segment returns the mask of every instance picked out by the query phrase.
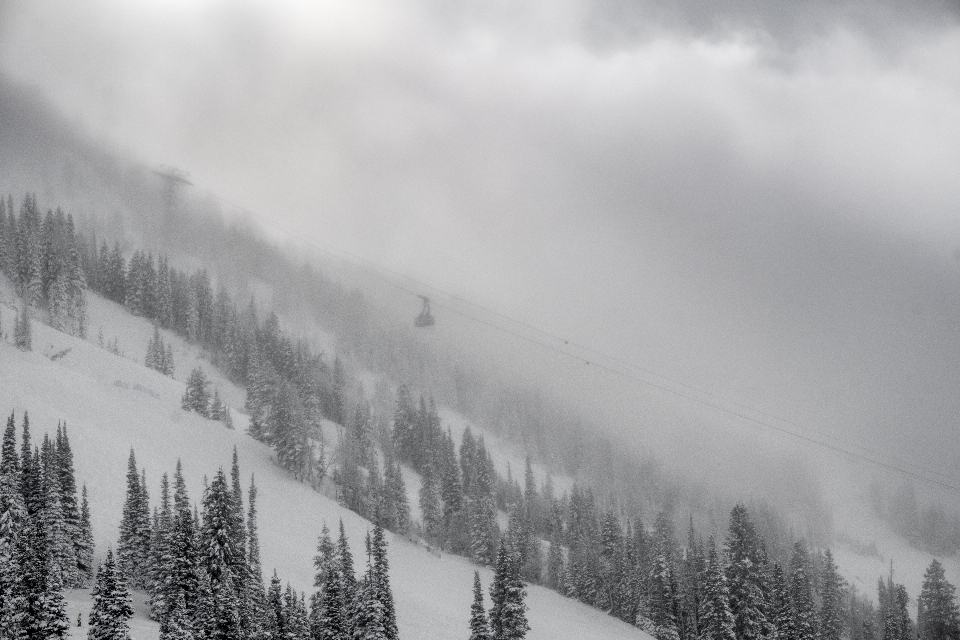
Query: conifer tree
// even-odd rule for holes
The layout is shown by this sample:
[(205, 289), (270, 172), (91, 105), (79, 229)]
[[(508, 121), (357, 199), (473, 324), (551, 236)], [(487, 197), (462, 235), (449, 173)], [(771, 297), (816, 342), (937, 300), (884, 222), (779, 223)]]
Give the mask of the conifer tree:
[(223, 421), (224, 417), (225, 408), (220, 397), (218, 388), (214, 388), (214, 393), (210, 401), (208, 416), (211, 420)]
[(150, 599), (152, 617), (164, 624), (174, 605), (178, 591), (175, 587), (173, 574), (174, 562), (171, 549), (172, 539), (173, 517), (168, 476), (165, 472), (161, 479), (160, 508), (154, 511), (154, 524), (151, 540), (151, 570), (150, 583), (151, 601)]
[(147, 587), (150, 561), (150, 543), (151, 533), (148, 498), (145, 494), (145, 488), (137, 469), (135, 454), (132, 448), (128, 461), (127, 488), (118, 544), (117, 563), (119, 570), (123, 573), (131, 587), (135, 589), (143, 589)]
[(237, 527), (234, 497), (221, 468), (215, 476), (203, 500), (203, 516), (202, 543), (204, 567), (209, 578), (213, 601), (212, 633), (214, 638), (231, 639), (236, 637), (240, 630), (239, 591), (234, 571), (238, 564), (245, 561), (242, 550), (238, 549), (234, 538)]
[(175, 589), (183, 595), (186, 611), (190, 614), (194, 629), (198, 628), (197, 623), (202, 621), (198, 612), (203, 595), (201, 581), (204, 574), (200, 564), (200, 551), (196, 523), (187, 492), (180, 461), (178, 460), (174, 478), (174, 518), (171, 545), (174, 560), (172, 573)]
[(960, 615), (955, 598), (955, 587), (946, 579), (944, 569), (941, 563), (934, 559), (926, 571), (918, 602), (917, 626), (919, 640), (939, 640), (956, 639), (960, 634)]
[(409, 527), (410, 517), (410, 509), (407, 496), (407, 492), (399, 462), (389, 455), (385, 458), (384, 499), (385, 510), (382, 516), (385, 528), (400, 533), (405, 533)]
[(89, 615), (89, 624), (88, 639), (93, 640), (130, 640), (129, 620), (134, 614), (130, 597), (123, 574), (115, 565), (112, 550), (108, 550), (105, 563), (99, 568), (93, 592), (93, 607)]
[(476, 457), (476, 475), (472, 485), (470, 501), (470, 532), (471, 540), (470, 555), (474, 560), (483, 564), (492, 564), (496, 553), (496, 539), (498, 534), (496, 520), (496, 509), (493, 492), (495, 476), (492, 464), (481, 436), (477, 444)]
[(726, 582), (726, 577), (718, 559), (713, 535), (708, 541), (708, 562), (704, 582), (704, 593), (700, 615), (702, 640), (736, 640), (734, 629), (734, 619), (729, 607), (729, 594)]
[(20, 568), (16, 552), (16, 545), (21, 529), (25, 524), (26, 510), (20, 490), (19, 463), (16, 447), (16, 430), (14, 413), (10, 414), (4, 434), (0, 464), (0, 637), (7, 638), (15, 637), (18, 612), (18, 602), (15, 596)]
[(90, 517), (90, 510), (88, 500), (87, 488), (85, 484), (82, 486), (79, 530), (76, 548), (76, 553), (78, 568), (84, 578), (84, 584), (88, 584), (93, 577), (93, 564), (94, 542)]
[(371, 543), (372, 569), (371, 575), (374, 583), (375, 595), (384, 610), (384, 624), (386, 632), (386, 640), (398, 640), (395, 606), (389, 579), (389, 568), (386, 549), (387, 545), (383, 528), (379, 525), (375, 525)]
[(183, 592), (177, 592), (173, 605), (160, 628), (160, 640), (194, 640), (193, 626), (187, 612)]
[(210, 397), (207, 389), (209, 383), (201, 368), (197, 367), (192, 371), (187, 383), (184, 395), (183, 394), (181, 405), (184, 410), (195, 412), (204, 417), (209, 417), (209, 411)]
[(66, 584), (69, 589), (85, 586), (89, 573), (89, 565), (84, 561), (81, 567), (81, 555), (83, 548), (81, 525), (81, 514), (77, 499), (77, 491), (72, 452), (67, 431), (67, 425), (58, 426), (55, 444), (55, 452), (59, 490), (60, 505), (65, 527), (65, 531), (73, 546), (73, 557), (76, 564), (76, 569), (71, 571), (74, 579)]
[(46, 453), (45, 470), (42, 481), (44, 495), (43, 506), (38, 516), (43, 521), (46, 534), (46, 545), (50, 566), (50, 570), (61, 585), (72, 588), (79, 585), (80, 581), (73, 541), (64, 517), (60, 497), (60, 486), (52, 451), (53, 447), (48, 438), (44, 438), (44, 449)]
[(844, 582), (838, 571), (831, 552), (828, 548), (823, 554), (822, 571), (819, 590), (820, 596), (819, 625), (819, 640), (840, 640), (843, 632), (843, 625)]
[(774, 563), (771, 576), (771, 591), (770, 612), (773, 631), (772, 636), (774, 640), (787, 640), (794, 636), (792, 607), (784, 573), (779, 563)]
[(23, 351), (28, 351), (32, 350), (32, 336), (31, 323), (28, 311), (28, 306), (25, 302), (21, 307), (20, 311), (17, 316), (14, 331), (14, 343), (17, 348)]
[(326, 523), (324, 523), (318, 540), (317, 549), (317, 554), (314, 558), (314, 566), (315, 570), (314, 587), (322, 589), (327, 583), (335, 569), (335, 565), (337, 561), (337, 550), (330, 536)]
[(790, 577), (788, 589), (792, 606), (791, 634), (791, 640), (814, 640), (817, 635), (817, 623), (810, 578), (807, 569), (808, 562), (807, 553), (802, 543), (798, 541), (795, 543), (790, 565)]
[(257, 491), (254, 479), (252, 476), (248, 496), (247, 533), (248, 546), (247, 564), (248, 566), (247, 601), (250, 612), (251, 625), (249, 631), (249, 637), (253, 640), (264, 640), (267, 636), (267, 621), (266, 594), (264, 588), (260, 552), (257, 518)]
[(471, 614), (469, 623), (471, 634), (468, 640), (491, 640), (491, 635), (483, 600), (483, 596), (479, 573), (475, 570), (473, 589), (474, 599), (471, 608)]
[(270, 611), (270, 618), (273, 624), (269, 631), (272, 638), (285, 638), (287, 630), (286, 627), (286, 616), (284, 615), (283, 594), (281, 582), (276, 570), (274, 570), (267, 592), (267, 605)]
[(39, 513), (23, 530), (22, 535), (18, 536), (15, 562), (18, 567), (18, 572), (14, 595), (16, 611), (15, 623), (23, 637), (30, 639), (64, 637), (68, 626), (66, 618), (66, 605), (62, 592), (63, 586), (51, 564), (44, 519)]
[(387, 640), (390, 636), (388, 630), (387, 614), (379, 592), (379, 582), (376, 575), (370, 552), (371, 545), (369, 533), (366, 540), (368, 550), (367, 559), (367, 568), (363, 580), (358, 584), (357, 595), (353, 603), (353, 609), (351, 617), (352, 636), (353, 640)]
[(761, 543), (755, 531), (746, 509), (742, 504), (737, 504), (731, 512), (730, 525), (725, 545), (728, 562), (726, 574), (730, 596), (730, 606), (735, 622), (735, 632), (738, 640), (760, 640), (767, 625), (765, 612), (767, 608), (763, 598), (762, 580)]
[(498, 551), (493, 582), (490, 589), (492, 605), (489, 615), (492, 640), (513, 640), (524, 638), (529, 627), (526, 617), (525, 590), (521, 580), (517, 558), (512, 556), (503, 540), (501, 541)]
[(426, 539), (432, 543), (437, 543), (442, 525), (443, 517), (441, 498), (441, 490), (439, 480), (431, 462), (427, 462), (423, 469), (423, 474), (421, 486), (419, 493), (419, 504), (421, 513), (423, 532)]

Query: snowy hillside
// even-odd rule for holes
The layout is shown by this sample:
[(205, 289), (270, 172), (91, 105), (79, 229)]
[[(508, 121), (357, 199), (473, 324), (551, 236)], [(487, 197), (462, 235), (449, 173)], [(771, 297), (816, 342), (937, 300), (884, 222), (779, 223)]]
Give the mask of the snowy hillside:
[[(98, 557), (116, 542), (124, 497), (127, 456), (134, 447), (139, 465), (145, 466), (152, 499), (157, 497), (161, 473), (172, 472), (179, 457), (182, 461), (192, 500), (200, 499), (204, 476), (229, 465), (232, 449), (236, 446), (245, 483), (253, 473), (258, 484), (262, 554), (265, 574), (275, 569), (298, 590), (311, 590), (316, 539), (324, 522), (333, 527), (342, 517), (355, 552), (359, 558), (368, 522), (294, 479), (272, 462), (270, 449), (243, 434), (243, 419), (235, 412), (243, 404), (243, 392), (204, 367), (226, 402), (234, 408), (238, 430), (234, 431), (179, 409), (184, 384), (142, 366), (142, 358), (153, 328), (147, 321), (128, 315), (123, 309), (90, 293), (89, 342), (73, 338), (34, 321), (32, 353), (17, 351), (8, 340), (0, 341), (0, 409), (29, 412), (35, 436), (54, 430), (59, 419), (67, 422), (75, 457), (78, 483), (88, 485)], [(456, 556), (437, 557), (402, 537), (388, 534), (390, 564), (401, 637), (405, 640), (466, 637), (474, 564)], [(528, 587), (530, 639), (645, 638), (645, 634), (597, 610), (538, 586)], [(170, 333), (163, 338), (173, 344), (177, 378), (183, 380), (194, 365), (203, 364), (194, 350)], [(14, 310), (0, 300), (4, 331), (9, 334)], [(97, 345), (101, 326), (105, 344), (115, 341), (120, 357)], [(157, 628), (145, 623), (134, 628), (138, 637), (148, 638)], [(493, 577), (489, 569), (480, 569), (485, 587)]]

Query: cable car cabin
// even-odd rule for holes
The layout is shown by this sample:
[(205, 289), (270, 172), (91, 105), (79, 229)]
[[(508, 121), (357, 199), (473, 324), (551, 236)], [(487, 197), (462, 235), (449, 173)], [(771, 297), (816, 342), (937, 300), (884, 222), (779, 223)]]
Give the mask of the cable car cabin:
[(433, 326), (435, 323), (435, 319), (431, 313), (429, 301), (428, 297), (420, 296), (423, 301), (423, 305), (420, 314), (415, 318), (414, 323), (415, 327), (423, 328)]

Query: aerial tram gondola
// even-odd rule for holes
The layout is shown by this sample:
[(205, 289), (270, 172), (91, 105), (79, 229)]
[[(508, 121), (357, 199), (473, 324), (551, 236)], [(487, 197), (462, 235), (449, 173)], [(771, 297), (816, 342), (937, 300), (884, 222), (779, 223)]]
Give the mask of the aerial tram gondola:
[(414, 319), (414, 326), (421, 328), (429, 327), (435, 325), (435, 319), (430, 310), (430, 302), (428, 298), (424, 296), (418, 296), (423, 300), (423, 305), (420, 314)]

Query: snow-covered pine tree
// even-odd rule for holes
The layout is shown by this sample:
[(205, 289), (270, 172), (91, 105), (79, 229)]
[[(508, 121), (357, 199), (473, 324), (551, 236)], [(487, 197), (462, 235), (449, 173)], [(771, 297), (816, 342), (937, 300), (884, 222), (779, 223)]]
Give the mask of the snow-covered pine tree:
[[(16, 541), (26, 517), (26, 510), (20, 490), (19, 463), (16, 447), (16, 430), (14, 413), (11, 413), (4, 433), (2, 451), (0, 455), (0, 637), (9, 638), (15, 637), (16, 618), (18, 614), (15, 593), (20, 569), (16, 556)], [(0, 218), (0, 226), (4, 222)]]
[(740, 640), (760, 640), (767, 625), (767, 603), (763, 602), (762, 575), (763, 567), (761, 561), (760, 542), (746, 509), (742, 504), (737, 504), (731, 512), (730, 524), (725, 544), (728, 562), (726, 574), (730, 596), (730, 607), (734, 617), (736, 637)]
[(43, 520), (47, 538), (46, 542), (51, 572), (60, 584), (71, 588), (80, 584), (81, 578), (78, 570), (73, 540), (64, 517), (60, 496), (60, 487), (52, 443), (46, 437), (44, 443), (45, 460), (43, 478), (43, 490), (45, 497), (39, 517)]
[(410, 523), (410, 510), (405, 486), (399, 461), (395, 460), (393, 456), (388, 454), (385, 458), (384, 487), (384, 513), (382, 517), (385, 528), (398, 533), (406, 533)]
[(654, 529), (654, 547), (649, 579), (649, 598), (648, 609), (649, 617), (657, 627), (659, 640), (672, 637), (677, 634), (677, 622), (676, 618), (677, 604), (676, 580), (673, 551), (675, 544), (672, 522), (667, 511), (661, 511), (658, 515)]
[(288, 583), (283, 596), (283, 612), (285, 632), (285, 638), (292, 640), (310, 640), (310, 624), (302, 596), (295, 591), (289, 583)]
[(908, 640), (914, 638), (913, 625), (909, 613), (909, 597), (903, 584), (896, 584), (893, 590), (892, 606), (892, 613), (894, 636), (897, 640)]
[(460, 467), (452, 435), (449, 428), (440, 445), (437, 466), (440, 475), (441, 493), (443, 504), (443, 546), (455, 553), (462, 553), (469, 548), (469, 527), (464, 512), (465, 499)]
[(412, 396), (409, 389), (406, 385), (401, 385), (398, 390), (393, 422), (392, 437), (399, 461), (408, 463), (412, 462), (417, 444), (416, 439), (416, 424), (417, 418)]
[(66, 269), (60, 268), (49, 289), (49, 309), (51, 326), (58, 331), (65, 331), (69, 307), (69, 284)]
[(442, 502), (440, 480), (432, 462), (428, 461), (423, 468), (422, 481), (419, 493), (419, 504), (421, 512), (423, 535), (432, 544), (437, 544), (440, 537), (443, 521)]
[(169, 267), (166, 256), (161, 255), (158, 259), (158, 266), (156, 284), (156, 290), (154, 295), (156, 302), (156, 318), (159, 324), (165, 328), (170, 328), (173, 320), (173, 309), (172, 292)]
[(688, 530), (686, 552), (682, 563), (680, 579), (680, 626), (681, 638), (695, 638), (699, 636), (700, 630), (699, 611), (704, 589), (702, 580), (705, 576), (707, 565), (703, 550), (702, 543), (698, 544), (691, 515)]
[(356, 446), (357, 463), (362, 467), (369, 468), (373, 452), (373, 430), (371, 409), (368, 403), (362, 400), (357, 404), (352, 429), (353, 435)]
[(315, 558), (316, 575), (314, 585), (318, 589), (311, 601), (311, 628), (313, 636), (316, 640), (345, 640), (350, 637), (347, 616), (347, 603), (344, 598), (344, 573), (341, 566), (340, 554), (331, 541), (325, 523), (318, 544), (318, 554)]
[(85, 484), (82, 486), (79, 529), (76, 547), (76, 554), (78, 567), (84, 579), (84, 585), (89, 584), (93, 577), (93, 563), (94, 543), (88, 499), (87, 488)]
[(171, 549), (174, 560), (173, 571), (174, 589), (183, 594), (186, 610), (191, 620), (195, 622), (199, 619), (198, 611), (202, 597), (201, 578), (204, 573), (200, 564), (200, 549), (196, 524), (183, 476), (181, 462), (178, 460), (174, 477), (174, 515)]
[(86, 585), (88, 578), (88, 565), (81, 566), (82, 560), (80, 556), (82, 549), (81, 515), (77, 497), (77, 491), (72, 452), (67, 431), (67, 426), (64, 422), (62, 426), (58, 425), (54, 451), (60, 490), (59, 494), (61, 509), (66, 531), (73, 545), (73, 556), (76, 563), (76, 571), (72, 570), (73, 580), (64, 584), (68, 588), (78, 588)]
[(173, 350), (171, 344), (167, 344), (165, 352), (163, 373), (171, 378), (174, 377), (175, 368), (174, 361)]
[(470, 534), (471, 540), (470, 555), (474, 560), (483, 564), (493, 564), (496, 551), (496, 541), (499, 534), (496, 521), (496, 509), (494, 497), (495, 471), (481, 435), (477, 443), (475, 463), (476, 467), (476, 476), (472, 486), (470, 513)]
[(389, 579), (389, 566), (387, 556), (387, 545), (383, 528), (379, 525), (375, 525), (371, 544), (372, 566), (372, 575), (377, 598), (381, 604), (384, 612), (384, 623), (386, 631), (386, 640), (398, 640), (395, 606)]
[(247, 593), (246, 600), (250, 613), (251, 625), (248, 632), (249, 640), (268, 640), (267, 629), (269, 625), (267, 621), (266, 594), (264, 589), (257, 522), (257, 491), (254, 479), (252, 476), (248, 496), (247, 530), (248, 550), (247, 560), (248, 570)]
[(225, 640), (235, 638), (240, 631), (240, 618), (237, 582), (234, 577), (234, 568), (239, 564), (245, 564), (244, 551), (236, 547), (235, 535), (238, 527), (233, 495), (221, 468), (214, 477), (203, 499), (203, 523), (201, 547), (204, 551), (203, 564), (209, 576), (214, 605), (213, 637)]
[(155, 324), (153, 336), (148, 342), (144, 363), (146, 367), (160, 372), (165, 374), (165, 352), (162, 338), (159, 332), (159, 326)]
[(86, 301), (87, 281), (83, 266), (81, 243), (80, 236), (71, 234), (69, 262), (69, 285), (68, 289), (69, 295), (68, 314), (72, 321), (71, 333), (81, 338), (86, 338), (87, 306)]
[(144, 490), (145, 488), (137, 469), (135, 454), (132, 448), (128, 461), (127, 488), (120, 529), (117, 557), (118, 568), (126, 577), (131, 588), (144, 590), (148, 585), (150, 558), (150, 544), (151, 530), (149, 514), (149, 502)]
[(190, 374), (182, 400), (181, 405), (184, 410), (195, 412), (204, 417), (209, 417), (209, 411), (210, 397), (207, 389), (209, 383), (202, 369), (197, 367)]
[(214, 388), (214, 393), (210, 401), (208, 416), (211, 420), (222, 421), (225, 408), (220, 397), (218, 388)]
[(562, 546), (559, 534), (554, 534), (550, 541), (549, 550), (547, 556), (546, 579), (545, 585), (549, 588), (561, 593), (565, 593), (564, 584), (564, 576), (565, 572)]
[(194, 640), (195, 636), (193, 630), (193, 626), (187, 612), (184, 597), (182, 592), (178, 592), (172, 607), (161, 626), (160, 633), (160, 640)]
[(21, 307), (16, 319), (14, 330), (14, 343), (17, 348), (23, 351), (28, 351), (32, 350), (32, 339), (31, 322), (28, 311), (28, 306), (25, 302)]
[(727, 588), (726, 577), (717, 555), (715, 542), (712, 535), (708, 543), (708, 560), (706, 572), (704, 578), (704, 591), (699, 618), (701, 630), (699, 637), (703, 640), (736, 640), (734, 628), (734, 619), (729, 607), (729, 593)]
[(243, 493), (240, 477), (239, 459), (236, 447), (234, 447), (231, 468), (231, 526), (230, 537), (235, 551), (231, 567), (238, 604), (238, 610), (242, 628), (249, 629), (254, 625), (255, 617), (249, 597), (249, 591), (248, 584), (251, 578), (247, 552), (247, 527), (244, 520)]
[(814, 640), (817, 636), (817, 622), (810, 578), (807, 570), (808, 562), (807, 552), (803, 544), (799, 541), (794, 544), (794, 548), (790, 564), (790, 577), (788, 585), (788, 590), (792, 606), (791, 635), (791, 640)]
[(32, 518), (42, 509), (41, 470), (34, 458), (34, 451), (31, 445), (31, 439), (29, 425), (29, 415), (25, 410), (22, 422), (22, 433), (20, 457), (20, 488), (28, 515)]
[(789, 640), (794, 634), (792, 625), (793, 621), (792, 607), (784, 573), (779, 563), (774, 563), (771, 575), (771, 592), (770, 613), (773, 631), (772, 640)]
[(33, 517), (17, 538), (15, 561), (19, 568), (13, 596), (16, 611), (15, 624), (24, 638), (63, 638), (68, 627), (65, 602), (62, 592), (63, 587), (51, 565), (47, 534), (42, 517)]
[(524, 638), (529, 627), (526, 617), (525, 589), (520, 577), (519, 561), (509, 551), (505, 542), (501, 541), (498, 550), (493, 582), (490, 589), (492, 605), (489, 616), (492, 640), (516, 640)]
[(935, 558), (926, 570), (918, 602), (917, 626), (919, 640), (947, 640), (957, 638), (960, 633), (960, 616), (955, 597), (955, 587), (946, 579), (943, 565)]
[(474, 577), (473, 592), (474, 598), (471, 608), (471, 614), (469, 623), (470, 633), (469, 640), (491, 640), (491, 634), (484, 605), (482, 589), (479, 572), (475, 570)]
[(112, 549), (108, 549), (106, 560), (99, 568), (93, 592), (93, 607), (88, 617), (89, 627), (88, 636), (89, 640), (130, 640), (129, 621), (134, 613), (129, 592), (127, 588), (123, 573), (115, 564)]
[(353, 635), (351, 603), (355, 602), (358, 597), (358, 583), (355, 575), (353, 558), (349, 545), (342, 520), (339, 523), (339, 534), (337, 544), (337, 564), (339, 569), (341, 582), (340, 587), (341, 595), (344, 608), (342, 613), (344, 628), (349, 637)]
[(840, 640), (843, 632), (845, 610), (844, 612), (845, 590), (844, 580), (840, 575), (831, 553), (828, 548), (823, 555), (819, 589), (820, 608), (819, 613), (819, 640)]
[(358, 585), (358, 591), (353, 606), (351, 621), (353, 640), (387, 640), (386, 615), (382, 604), (377, 596), (376, 582), (372, 574), (372, 567), (369, 560), (365, 577)]
[(267, 592), (267, 605), (270, 612), (270, 620), (272, 624), (269, 629), (269, 634), (271, 638), (286, 638), (286, 616), (284, 615), (283, 598), (283, 593), (280, 579), (275, 568)]
[(171, 543), (173, 523), (173, 514), (168, 476), (165, 472), (161, 479), (160, 506), (155, 512), (154, 525), (151, 540), (151, 565), (150, 594), (151, 616), (164, 625), (176, 598), (177, 590), (174, 585), (173, 572), (174, 559), (171, 550)]

